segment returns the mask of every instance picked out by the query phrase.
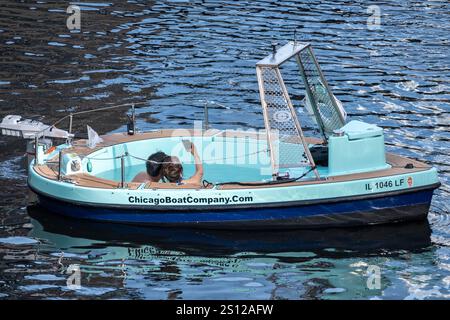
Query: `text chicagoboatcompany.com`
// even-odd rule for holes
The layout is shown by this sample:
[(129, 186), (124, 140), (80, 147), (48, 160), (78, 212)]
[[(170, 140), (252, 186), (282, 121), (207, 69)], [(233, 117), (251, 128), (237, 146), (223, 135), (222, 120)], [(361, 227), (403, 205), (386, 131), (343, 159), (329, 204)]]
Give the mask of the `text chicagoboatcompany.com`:
[(235, 195), (228, 197), (195, 197), (191, 196), (179, 197), (172, 197), (168, 196), (164, 197), (154, 197), (130, 196), (128, 199), (129, 202), (133, 204), (150, 204), (154, 205), (165, 204), (203, 204), (207, 205), (216, 204), (246, 203), (253, 202), (253, 196), (241, 196)]

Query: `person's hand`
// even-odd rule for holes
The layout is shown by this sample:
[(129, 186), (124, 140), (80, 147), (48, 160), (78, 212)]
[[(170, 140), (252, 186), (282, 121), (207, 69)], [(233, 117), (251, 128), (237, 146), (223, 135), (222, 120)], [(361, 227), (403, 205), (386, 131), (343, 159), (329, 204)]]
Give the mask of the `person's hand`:
[(190, 154), (191, 153), (193, 155), (195, 155), (196, 151), (196, 149), (194, 143), (191, 142)]

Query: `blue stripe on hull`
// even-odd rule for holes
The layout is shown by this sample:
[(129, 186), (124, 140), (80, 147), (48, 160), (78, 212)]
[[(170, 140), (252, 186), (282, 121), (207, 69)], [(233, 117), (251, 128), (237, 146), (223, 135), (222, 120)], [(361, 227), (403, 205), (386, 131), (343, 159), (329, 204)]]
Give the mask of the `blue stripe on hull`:
[(39, 196), (42, 206), (53, 212), (71, 217), (94, 220), (127, 223), (150, 224), (173, 224), (194, 223), (223, 222), (236, 223), (250, 221), (264, 222), (277, 221), (294, 221), (313, 218), (320, 216), (331, 217), (372, 212), (371, 215), (375, 215), (379, 212), (389, 209), (399, 212), (398, 208), (404, 208), (416, 206), (428, 207), (431, 201), (433, 190), (425, 190), (409, 193), (362, 200), (355, 200), (338, 202), (275, 208), (250, 208), (232, 210), (212, 211), (166, 211), (152, 211), (138, 210), (131, 208), (105, 208), (89, 206), (80, 206), (55, 200), (44, 196)]

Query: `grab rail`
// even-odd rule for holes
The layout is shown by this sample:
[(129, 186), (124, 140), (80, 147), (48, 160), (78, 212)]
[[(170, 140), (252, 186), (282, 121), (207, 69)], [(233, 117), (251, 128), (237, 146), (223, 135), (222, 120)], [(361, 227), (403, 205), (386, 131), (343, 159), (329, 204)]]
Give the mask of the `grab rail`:
[(59, 151), (58, 172), (58, 181), (61, 181), (62, 177), (62, 159), (63, 151), (61, 150)]
[(124, 188), (125, 184), (125, 170), (124, 159), (125, 155), (123, 155), (120, 157), (121, 159), (121, 188)]
[[(127, 106), (130, 106), (134, 108), (135, 105), (140, 105), (148, 103), (146, 102), (138, 102), (134, 103), (128, 103), (100, 108), (88, 110), (81, 111), (73, 113), (71, 113), (59, 119), (52, 124), (47, 127), (39, 132), (36, 133), (36, 137), (43, 133), (47, 130), (55, 126), (64, 120), (68, 118), (69, 118), (69, 133), (71, 133), (71, 131), (73, 123), (73, 116), (90, 113), (95, 112), (108, 110)], [(45, 135), (42, 136), (45, 138)]]

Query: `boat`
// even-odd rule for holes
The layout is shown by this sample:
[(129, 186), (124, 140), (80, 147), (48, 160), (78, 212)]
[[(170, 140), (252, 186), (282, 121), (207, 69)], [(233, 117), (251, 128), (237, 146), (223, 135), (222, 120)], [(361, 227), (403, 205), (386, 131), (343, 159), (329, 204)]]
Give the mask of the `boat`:
[[(99, 136), (89, 127), (89, 139), (75, 139), (71, 131), (74, 113), (69, 115), (70, 123), (65, 142), (56, 146), (48, 142), (48, 132), (37, 131), (30, 143), (36, 151), (29, 164), (28, 185), (38, 197), (40, 206), (54, 213), (79, 219), (159, 227), (175, 227), (248, 230), (253, 229), (288, 229), (357, 226), (426, 219), (434, 190), (440, 186), (437, 170), (423, 162), (386, 152), (383, 129), (375, 125), (356, 120), (347, 121), (347, 115), (342, 104), (333, 94), (322, 72), (310, 43), (289, 40), (283, 47), (272, 46), (272, 52), (255, 65), (265, 130), (220, 130), (199, 125), (191, 129), (164, 129), (141, 132), (136, 130), (134, 108), (125, 132)], [(204, 167), (204, 179), (202, 185), (160, 182), (132, 182), (133, 176), (140, 171), (144, 171), (148, 155), (158, 151), (181, 158), (186, 175), (193, 171), (194, 165), (192, 158), (183, 145), (185, 140), (190, 140), (200, 152)], [(297, 68), (304, 95), (302, 106), (295, 107), (282, 76), (282, 67), (293, 65)], [(319, 136), (309, 137), (305, 136), (300, 119), (302, 115), (311, 118)], [(9, 124), (8, 131), (14, 131), (14, 127)]]

